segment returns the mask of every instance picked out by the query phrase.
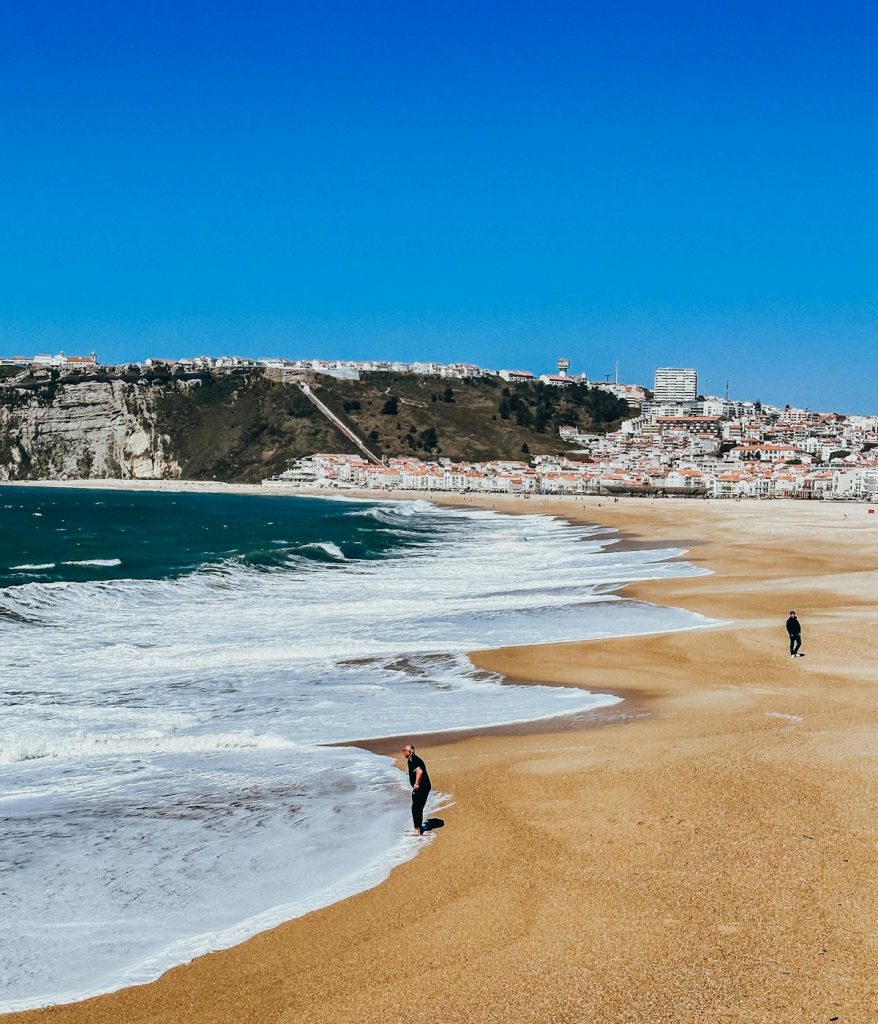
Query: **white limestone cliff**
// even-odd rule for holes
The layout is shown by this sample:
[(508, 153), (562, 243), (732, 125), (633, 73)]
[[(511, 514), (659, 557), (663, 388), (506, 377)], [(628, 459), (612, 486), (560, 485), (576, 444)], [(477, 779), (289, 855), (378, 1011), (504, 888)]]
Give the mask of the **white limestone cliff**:
[(17, 389), (14, 403), (0, 404), (0, 480), (24, 477), (50, 479), (101, 478), (144, 479), (178, 478), (182, 471), (170, 451), (170, 438), (156, 428), (156, 402), (160, 391), (140, 383), (117, 380), (110, 382), (65, 383), (48, 394)]

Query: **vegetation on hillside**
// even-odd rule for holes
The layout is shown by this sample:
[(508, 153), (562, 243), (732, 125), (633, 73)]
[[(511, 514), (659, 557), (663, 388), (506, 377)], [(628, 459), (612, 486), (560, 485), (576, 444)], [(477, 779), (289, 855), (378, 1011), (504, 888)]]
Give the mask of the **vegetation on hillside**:
[(558, 427), (571, 424), (585, 431), (605, 431), (615, 427), (630, 414), (626, 403), (605, 391), (580, 384), (558, 387), (541, 383), (509, 384), (494, 376), (449, 382), (441, 378), (387, 373), (369, 373), (358, 382), (319, 377), (320, 397), (333, 411), (342, 412), (364, 438), (378, 447), (385, 456), (414, 455), (458, 459), (520, 458), (528, 454), (546, 454), (565, 449), (558, 436)]
[[(22, 430), (17, 424), (33, 408), (51, 416), (51, 409), (59, 407), (59, 433), (54, 442), (45, 422), (40, 429), (40, 446), (60, 443), (64, 435), (59, 395), (69, 403), (71, 385), (124, 383), (123, 400), (131, 411), (133, 395), (151, 398), (155, 432), (168, 437), (166, 448), (179, 464), (184, 478), (253, 482), (285, 470), (293, 459), (319, 452), (355, 453), (356, 448), (312, 403), (293, 381), (283, 381), (261, 370), (246, 369), (182, 374), (160, 369), (141, 372), (138, 368), (127, 368), (115, 374), (101, 372), (75, 375), (41, 374), (12, 386), (0, 386), (0, 455), (17, 444), (24, 460), (8, 470), (18, 477), (35, 475), (42, 462), (20, 445)], [(566, 423), (587, 431), (612, 429), (629, 413), (626, 405), (604, 391), (577, 384), (559, 388), (537, 383), (511, 385), (495, 377), (451, 381), (407, 374), (373, 373), (358, 381), (337, 380), (321, 374), (310, 381), (318, 397), (380, 456), (416, 455), (424, 459), (446, 457), (457, 460), (518, 459), (566, 450), (557, 429)]]
[(258, 373), (210, 374), (184, 388), (167, 388), (160, 398), (157, 407), (157, 428), (171, 437), (171, 450), (181, 466), (183, 478), (254, 482), (287, 469), (291, 459), (317, 451), (356, 452), (356, 447), (333, 426), (295, 385), (275, 382)]

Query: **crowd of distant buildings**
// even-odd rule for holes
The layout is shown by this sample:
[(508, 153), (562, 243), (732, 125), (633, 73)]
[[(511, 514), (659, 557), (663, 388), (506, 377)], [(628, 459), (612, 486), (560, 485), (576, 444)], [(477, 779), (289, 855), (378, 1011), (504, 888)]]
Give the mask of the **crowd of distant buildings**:
[(0, 365), (20, 366), (24, 371), (32, 367), (54, 369), (81, 369), (96, 368), (98, 364), (97, 356), (95, 352), (85, 356), (69, 356), (62, 352), (54, 355), (40, 354), (31, 357), (17, 356), (0, 356)]
[[(424, 461), (414, 458), (391, 459), (378, 466), (353, 456), (318, 455), (297, 462), (278, 482), (293, 486), (398, 490), (538, 494), (658, 494), (726, 498), (805, 498), (878, 501), (878, 416), (848, 416), (698, 394), (698, 374), (691, 368), (658, 368), (651, 396), (642, 387), (635, 404), (637, 414), (623, 421), (617, 431), (604, 434), (584, 433), (574, 426), (561, 426), (559, 434), (568, 451), (553, 457), (538, 456), (527, 462), (455, 463), (447, 459)], [(517, 371), (499, 372), (510, 383), (525, 378)], [(627, 385), (604, 385), (618, 390)]]
[(757, 498), (833, 499), (878, 501), (878, 461), (847, 462), (842, 459), (822, 467), (796, 457), (802, 450), (790, 445), (736, 445), (725, 456), (675, 452), (659, 443), (635, 453), (615, 446), (611, 437), (592, 457), (583, 458), (582, 450), (564, 455), (536, 456), (528, 462), (512, 460), (457, 462), (443, 458), (427, 461), (412, 457), (392, 458), (379, 465), (357, 455), (324, 453), (297, 460), (289, 470), (262, 483), (274, 487), (388, 491), (538, 495), (657, 495), (732, 499)]
[[(361, 373), (380, 372), (404, 373), (453, 379), (461, 379), (497, 376), (510, 383), (540, 382), (557, 387), (584, 384), (606, 390), (625, 400), (631, 408), (638, 408), (647, 399), (648, 391), (644, 386), (606, 381), (590, 381), (586, 373), (569, 374), (569, 359), (557, 360), (557, 372), (538, 375), (526, 370), (508, 369), (493, 370), (468, 363), (411, 362), (372, 360), (355, 361), (351, 360), (291, 359), (272, 357), (255, 359), (236, 356), (201, 356), (181, 358), (148, 358), (141, 364), (135, 364), (147, 369), (176, 369), (186, 373), (254, 367), (260, 367), (280, 371), (319, 373), (341, 379), (358, 380)], [(99, 368), (96, 352), (86, 356), (67, 356), (63, 352), (54, 355), (42, 354), (31, 357), (13, 356), (0, 356), (0, 365), (12, 365), (27, 368), (70, 370)]]

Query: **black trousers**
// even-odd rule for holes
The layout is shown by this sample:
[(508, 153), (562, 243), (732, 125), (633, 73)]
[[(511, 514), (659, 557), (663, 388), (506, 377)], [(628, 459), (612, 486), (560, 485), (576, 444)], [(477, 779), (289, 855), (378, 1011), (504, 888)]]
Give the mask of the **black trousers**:
[(801, 646), (801, 634), (790, 634), (790, 652), (791, 656), (796, 655)]
[(419, 788), (418, 790), (412, 790), (412, 813), (413, 827), (420, 832), (423, 822), (423, 814), (425, 805), (430, 793), (430, 789)]

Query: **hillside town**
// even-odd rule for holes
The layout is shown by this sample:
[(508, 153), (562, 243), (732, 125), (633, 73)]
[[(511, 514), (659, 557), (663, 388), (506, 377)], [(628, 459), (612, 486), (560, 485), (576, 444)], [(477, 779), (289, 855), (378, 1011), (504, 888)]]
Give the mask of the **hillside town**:
[[(387, 372), (460, 380), (494, 375), (510, 385), (539, 383), (557, 388), (580, 384), (607, 391), (626, 402), (631, 413), (615, 431), (604, 434), (581, 433), (574, 425), (560, 427), (558, 454), (534, 456), (526, 461), (454, 462), (444, 457), (432, 461), (409, 457), (375, 460), (362, 445), (364, 456), (324, 453), (297, 460), (287, 471), (267, 482), (274, 486), (346, 489), (542, 494), (623, 494), (678, 495), (711, 498), (782, 498), (878, 501), (878, 416), (848, 415), (700, 394), (695, 368), (660, 367), (655, 372), (651, 388), (614, 379), (590, 380), (586, 373), (571, 375), (569, 359), (558, 359), (555, 372), (537, 375), (524, 369), (487, 369), (468, 363), (330, 360), (199, 356), (194, 358), (146, 359), (139, 367), (181, 374), (260, 367), (282, 377), (320, 374), (355, 381), (364, 373)], [(60, 378), (94, 371), (113, 372), (131, 368), (100, 363), (97, 357), (57, 355), (0, 357), (0, 363), (32, 373), (52, 371)]]
[[(634, 401), (634, 385), (604, 384), (626, 399), (635, 414), (622, 422), (618, 430), (605, 434), (580, 433), (575, 427), (561, 427), (559, 440), (566, 450), (554, 456), (536, 456), (528, 461), (495, 461), (480, 463), (455, 463), (448, 459), (426, 461), (412, 457), (389, 459), (380, 465), (357, 456), (325, 453), (299, 460), (286, 473), (265, 483), (295, 487), (431, 492), (602, 495), (672, 495), (711, 498), (780, 498), (878, 501), (878, 416), (842, 415), (697, 394), (697, 371), (687, 368), (661, 368), (656, 371), (652, 393), (640, 387), (644, 397)], [(559, 387), (575, 378), (565, 377), (566, 361), (559, 361), (559, 376), (546, 382)], [(500, 371), (504, 379), (516, 383), (516, 371)]]

